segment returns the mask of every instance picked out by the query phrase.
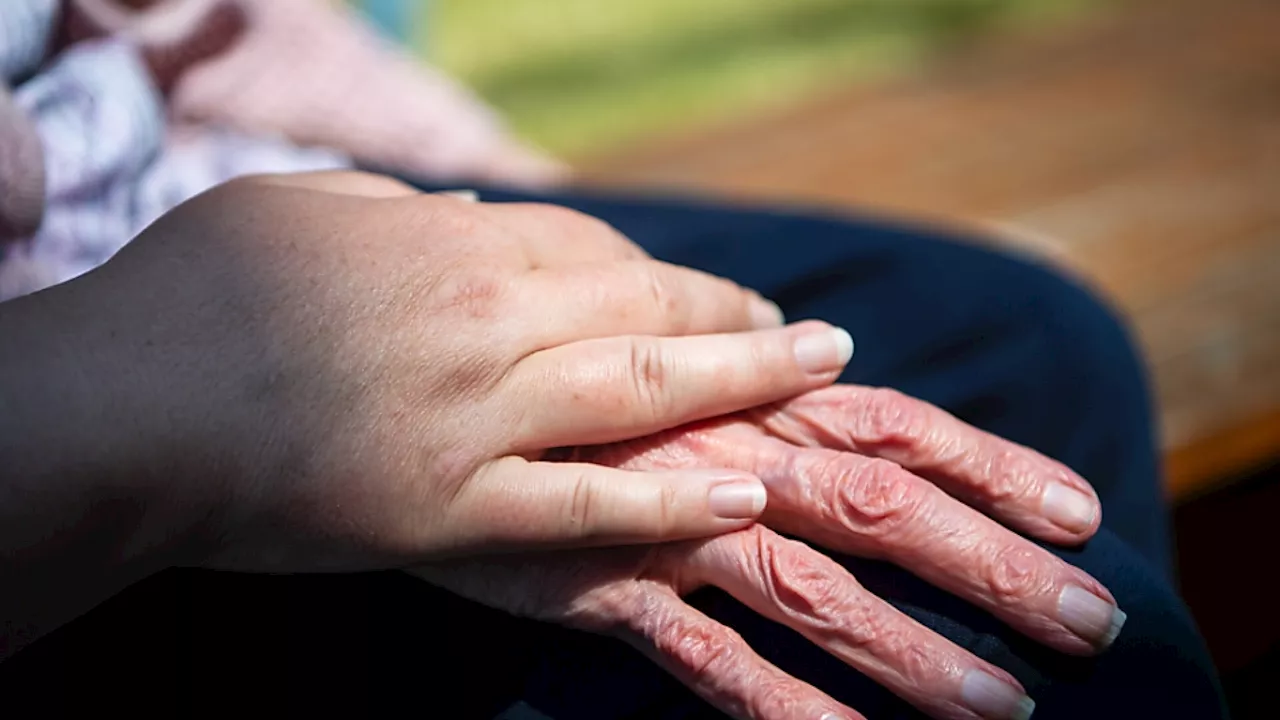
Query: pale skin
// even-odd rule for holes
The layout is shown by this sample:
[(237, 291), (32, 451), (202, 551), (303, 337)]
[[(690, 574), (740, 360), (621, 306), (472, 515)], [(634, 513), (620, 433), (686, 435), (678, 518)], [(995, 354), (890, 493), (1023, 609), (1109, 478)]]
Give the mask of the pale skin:
[(17, 590), (1, 597), (0, 659), (135, 580), (175, 564), (248, 571), (340, 571), (401, 567), (473, 599), (520, 614), (623, 636), (727, 713), (744, 718), (858, 717), (818, 690), (764, 663), (737, 636), (682, 602), (682, 593), (717, 584), (766, 616), (785, 622), (936, 718), (1024, 717), (1029, 707), (1016, 680), (901, 615), (814, 548), (775, 534), (780, 530), (841, 552), (890, 560), (986, 609), (1036, 640), (1073, 655), (1099, 652), (1119, 631), (1113, 597), (1096, 581), (1005, 528), (1064, 545), (1087, 540), (1101, 520), (1097, 499), (1085, 481), (1054, 461), (969, 427), (933, 407), (884, 390), (831, 385), (849, 358), (848, 335), (819, 322), (782, 325), (775, 307), (730, 282), (656, 262), (604, 224), (560, 208), (488, 204), (423, 194), (382, 177), (342, 173), (240, 180), (179, 207), (97, 272), (0, 308), (0, 584)]

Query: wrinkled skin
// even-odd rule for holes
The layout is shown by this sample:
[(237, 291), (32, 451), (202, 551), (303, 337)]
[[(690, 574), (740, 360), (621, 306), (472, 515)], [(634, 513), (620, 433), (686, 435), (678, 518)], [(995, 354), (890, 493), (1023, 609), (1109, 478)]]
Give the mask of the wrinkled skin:
[[(778, 719), (859, 716), (816, 689), (785, 674), (756, 655), (737, 634), (684, 603), (679, 597), (705, 585), (717, 585), (765, 616), (788, 625), (936, 718), (976, 718), (960, 692), (965, 675), (980, 669), (1022, 691), (1014, 678), (931, 632), (862, 588), (845, 569), (808, 545), (781, 537), (775, 529), (840, 552), (892, 561), (987, 610), (1033, 638), (1068, 654), (1092, 654), (1108, 641), (1100, 636), (1082, 637), (1057, 619), (1058, 596), (1070, 584), (1114, 604), (1113, 596), (1095, 580), (978, 512), (1042, 539), (1069, 545), (1088, 539), (1098, 528), (1097, 498), (1086, 482), (1061, 464), (966, 425), (938, 409), (888, 390), (838, 386), (809, 393), (794, 400), (630, 442), (574, 450), (572, 458), (632, 469), (659, 469), (705, 465), (737, 467), (760, 475), (771, 492), (763, 524), (712, 539), (639, 547), (497, 557), (418, 568), (413, 573), (465, 596), (512, 613), (617, 636), (641, 648), (707, 700), (735, 717)], [(1087, 495), (1095, 510), (1091, 522), (1064, 528), (1048, 521), (1041, 507), (1046, 489), (1057, 482)]]

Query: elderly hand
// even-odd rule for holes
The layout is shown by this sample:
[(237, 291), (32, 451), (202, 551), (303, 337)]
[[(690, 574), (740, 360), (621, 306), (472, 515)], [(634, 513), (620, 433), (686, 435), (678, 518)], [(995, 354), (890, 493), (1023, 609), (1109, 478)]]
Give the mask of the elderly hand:
[[(819, 322), (783, 327), (775, 306), (728, 281), (654, 261), (603, 223), (564, 209), (530, 205), (488, 205), (423, 194), (389, 180), (356, 173), (239, 180), (201, 196), (165, 216), (103, 267), (57, 291), (57, 311), (86, 321), (62, 323), (75, 347), (97, 351), (104, 364), (82, 378), (124, 378), (107, 386), (95, 385), (85, 423), (104, 418), (77, 471), (113, 468), (111, 496), (147, 498), (148, 517), (176, 506), (190, 550), (179, 562), (253, 571), (353, 570), (403, 566), (450, 555), (501, 550), (646, 542), (703, 536), (746, 527), (762, 510), (766, 494), (759, 480), (743, 469), (688, 468), (655, 473), (539, 461), (547, 449), (633, 438), (831, 384), (853, 351), (847, 334)], [(129, 543), (172, 542), (173, 525)], [(66, 454), (55, 434), (47, 450)]]
[[(937, 408), (888, 390), (836, 385), (772, 406), (634, 441), (573, 451), (572, 458), (635, 470), (731, 466), (759, 475), (770, 489), (764, 524), (840, 552), (891, 561), (987, 610), (1038, 641), (1072, 655), (1096, 653), (1114, 641), (1125, 619), (1111, 594), (1095, 580), (987, 517), (1052, 543), (1077, 544), (1094, 534), (1101, 519), (1098, 501), (1088, 484), (1066, 467), (1035, 452), (970, 427)], [(935, 718), (1027, 718), (1034, 706), (1015, 678), (940, 637), (865, 590), (842, 566), (806, 545), (756, 526), (718, 538), (645, 547), (550, 553), (444, 563), (414, 569), (414, 574), (475, 600), (519, 614), (619, 636), (646, 651), (707, 700), (735, 717), (775, 720), (858, 716), (819, 690), (788, 676), (755, 654), (737, 634), (683, 602), (680, 596), (706, 584), (720, 587), (765, 616), (789, 626)]]

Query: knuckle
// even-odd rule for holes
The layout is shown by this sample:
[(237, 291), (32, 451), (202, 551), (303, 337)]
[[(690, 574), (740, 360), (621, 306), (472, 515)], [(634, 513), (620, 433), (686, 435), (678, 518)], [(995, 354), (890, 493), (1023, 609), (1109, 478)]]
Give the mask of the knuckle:
[(818, 562), (812, 550), (800, 545), (762, 537), (758, 542), (758, 555), (761, 559), (763, 575), (769, 591), (779, 610), (794, 620), (802, 622), (808, 629), (831, 633), (851, 621), (851, 601), (849, 587)]
[(865, 650), (879, 657), (893, 657), (911, 644), (888, 607), (880, 604), (852, 577), (844, 574), (838, 567), (802, 544), (783, 541), (762, 544), (759, 550), (768, 591), (781, 612), (809, 633), (836, 638), (848, 646)]
[(659, 654), (667, 658), (682, 671), (696, 678), (721, 675), (731, 670), (746, 648), (746, 642), (733, 630), (710, 621), (697, 623), (687, 622), (664, 609), (646, 611), (633, 621), (634, 630), (649, 642)]
[(691, 628), (673, 641), (670, 647), (670, 656), (680, 665), (696, 676), (704, 676), (718, 674), (719, 670), (732, 662), (735, 654), (735, 646), (742, 643), (740, 639), (735, 643), (725, 637), (726, 633), (713, 631), (708, 628)]
[(985, 569), (985, 578), (993, 598), (1002, 604), (1009, 604), (1023, 601), (1042, 592), (1050, 582), (1043, 570), (1041, 560), (1032, 548), (1018, 543), (997, 550), (992, 556)]
[(882, 537), (895, 533), (917, 516), (924, 497), (923, 488), (904, 470), (892, 462), (880, 459), (871, 459), (855, 468), (832, 474), (834, 491), (831, 505), (837, 520), (850, 531), (860, 535)]
[(803, 690), (799, 689), (795, 680), (770, 674), (772, 676), (754, 678), (751, 684), (751, 693), (748, 704), (750, 718), (783, 718), (795, 716), (797, 707), (804, 705)]
[(870, 390), (861, 398), (859, 415), (862, 419), (862, 433), (864, 441), (875, 445), (907, 448), (919, 446), (928, 438), (929, 420), (926, 405), (891, 388), (875, 388)]
[(1036, 480), (1036, 467), (1024, 454), (1011, 449), (1004, 449), (991, 457), (987, 464), (986, 481), (986, 492), (994, 501), (1012, 501), (1025, 498), (1035, 493), (1038, 484)]
[(629, 373), (632, 383), (632, 393), (639, 409), (648, 421), (656, 421), (667, 416), (672, 407), (670, 369), (667, 355), (661, 342), (646, 339), (636, 338), (630, 342), (629, 365)]
[(919, 687), (931, 687), (939, 677), (946, 674), (946, 669), (949, 664), (946, 655), (938, 651), (935, 642), (927, 642), (912, 641), (903, 633), (897, 636), (901, 640), (894, 649), (894, 655), (897, 659), (896, 664), (900, 672), (910, 684)]
[(663, 316), (673, 319), (679, 319), (677, 312), (680, 308), (678, 293), (670, 273), (664, 271), (661, 265), (654, 263), (644, 263), (645, 268), (643, 272), (643, 290), (647, 299)]
[(857, 621), (849, 625), (844, 635), (844, 641), (853, 648), (859, 649), (873, 656), (881, 658), (891, 658), (903, 648), (909, 645), (902, 633), (898, 623), (893, 621), (887, 612), (873, 612), (869, 601), (864, 603), (863, 612), (856, 617)]
[(436, 298), (434, 305), (437, 310), (458, 313), (474, 319), (488, 319), (500, 316), (509, 291), (505, 283), (498, 278), (477, 273), (466, 272), (455, 274), (445, 279), (438, 285), (434, 294)]

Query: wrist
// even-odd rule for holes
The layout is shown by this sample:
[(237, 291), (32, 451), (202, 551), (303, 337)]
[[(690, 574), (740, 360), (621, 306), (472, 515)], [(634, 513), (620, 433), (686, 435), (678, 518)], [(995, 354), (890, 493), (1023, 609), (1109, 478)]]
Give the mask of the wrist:
[(30, 626), (43, 633), (134, 581), (182, 560), (190, 513), (156, 472), (147, 452), (155, 437), (138, 412), (147, 404), (134, 402), (120, 372), (120, 350), (127, 342), (121, 334), (99, 328), (101, 304), (84, 303), (76, 281), (0, 305), (0, 576), (7, 595), (0, 599), (0, 620)]

